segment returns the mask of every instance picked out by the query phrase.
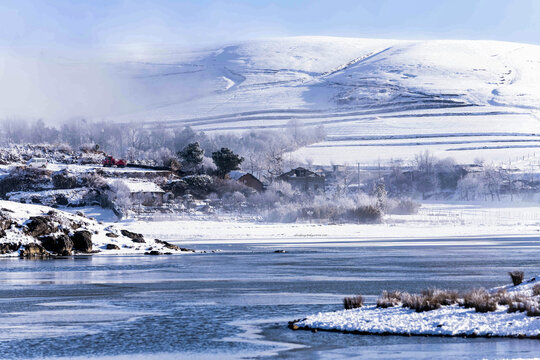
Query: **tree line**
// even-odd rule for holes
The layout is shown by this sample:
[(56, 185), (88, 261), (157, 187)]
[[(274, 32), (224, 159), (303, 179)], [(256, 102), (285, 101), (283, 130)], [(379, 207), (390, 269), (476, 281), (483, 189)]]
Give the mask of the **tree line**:
[(283, 129), (271, 130), (253, 130), (223, 133), (198, 131), (188, 126), (167, 127), (157, 121), (153, 128), (148, 128), (138, 123), (121, 124), (104, 121), (91, 121), (81, 118), (69, 121), (57, 126), (49, 125), (42, 120), (29, 121), (24, 119), (4, 119), (0, 136), (0, 140), (4, 145), (29, 143), (66, 144), (75, 149), (83, 148), (90, 149), (98, 148), (108, 154), (137, 163), (167, 166), (173, 161), (182, 161), (177, 155), (190, 144), (197, 143), (202, 152), (202, 166), (213, 168), (212, 154), (225, 147), (243, 158), (242, 168), (263, 179), (272, 179), (294, 164), (283, 155), (303, 146), (324, 140), (326, 134), (323, 126), (306, 126), (296, 121), (289, 122)]

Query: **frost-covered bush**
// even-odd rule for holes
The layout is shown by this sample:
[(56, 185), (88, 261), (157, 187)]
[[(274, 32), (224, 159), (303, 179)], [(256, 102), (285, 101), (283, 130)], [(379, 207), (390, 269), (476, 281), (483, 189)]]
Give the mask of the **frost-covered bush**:
[(283, 205), (276, 208), (270, 210), (263, 214), (263, 219), (270, 222), (289, 223), (296, 222), (299, 216), (298, 215), (299, 210), (296, 206), (291, 204), (286, 204), (288, 205)]
[(397, 200), (393, 199), (388, 200), (387, 213), (392, 214), (403, 215), (407, 215), (416, 214), (420, 208), (420, 204), (413, 200), (409, 198), (404, 198), (406, 199), (401, 199)]
[(131, 194), (129, 189), (127, 185), (121, 180), (116, 180), (111, 184), (107, 193), (108, 197), (109, 204), (112, 204), (113, 209), (118, 210), (120, 214), (125, 214), (132, 204)]
[(79, 148), (82, 152), (97, 152), (99, 149), (99, 145), (95, 143), (91, 142), (90, 143), (86, 143), (81, 145)]
[(232, 193), (231, 198), (232, 201), (234, 205), (238, 206), (246, 202), (246, 197), (241, 192), (237, 191), (236, 191)]
[(221, 199), (224, 207), (227, 208), (231, 208), (236, 210), (240, 210), (242, 206), (245, 206), (246, 201), (246, 197), (242, 193), (238, 191), (235, 191), (231, 193), (227, 193), (223, 194)]
[(274, 181), (273, 183), (269, 185), (267, 190), (273, 192), (277, 194), (281, 197), (283, 197), (287, 199), (292, 199), (294, 196), (294, 192), (292, 188), (291, 184), (288, 183), (283, 181)]
[(532, 291), (533, 292), (533, 296), (540, 296), (540, 284), (535, 284), (537, 285), (533, 286)]
[(213, 178), (212, 187), (212, 191), (223, 197), (225, 194), (237, 192), (241, 193), (246, 196), (255, 192), (255, 190), (235, 180), (217, 178)]
[(263, 192), (259, 193), (258, 192), (251, 195), (247, 198), (248, 205), (253, 208), (258, 209), (270, 209), (279, 206), (281, 198), (277, 193), (273, 191), (268, 190)]

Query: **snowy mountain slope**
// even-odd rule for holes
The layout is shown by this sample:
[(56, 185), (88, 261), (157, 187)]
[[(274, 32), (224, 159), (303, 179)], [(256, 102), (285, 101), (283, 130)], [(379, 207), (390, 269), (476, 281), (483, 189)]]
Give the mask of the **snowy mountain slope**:
[[(463, 150), (463, 146), (433, 148), (440, 153), (461, 151), (459, 158), (482, 158), (508, 161), (508, 156), (503, 159), (491, 149), (492, 141), (480, 141), (487, 136), (511, 135), (517, 132), (527, 135), (540, 134), (538, 111), (540, 107), (540, 46), (490, 41), (410, 41), (317, 37), (296, 37), (252, 41), (206, 50), (181, 52), (170, 49), (158, 49), (146, 54), (138, 54), (137, 61), (115, 63), (120, 72), (134, 80), (133, 91), (141, 100), (139, 111), (114, 117), (118, 121), (142, 121), (148, 128), (187, 125), (209, 132), (218, 130), (237, 131), (256, 128), (280, 128), (293, 119), (308, 125), (323, 124), (327, 130), (334, 155), (327, 155), (326, 142), (299, 151), (297, 157), (327, 163), (342, 159), (337, 155), (345, 150), (348, 155), (347, 161), (364, 163), (373, 158), (351, 150), (351, 143), (343, 143), (343, 136), (376, 135), (413, 137), (420, 134), (477, 134), (476, 149)], [(512, 142), (497, 144), (515, 149), (507, 155), (522, 157), (540, 144), (535, 136), (523, 144), (515, 144), (520, 138), (509, 138)], [(388, 150), (382, 142), (376, 152), (384, 158), (396, 157), (403, 153)]]

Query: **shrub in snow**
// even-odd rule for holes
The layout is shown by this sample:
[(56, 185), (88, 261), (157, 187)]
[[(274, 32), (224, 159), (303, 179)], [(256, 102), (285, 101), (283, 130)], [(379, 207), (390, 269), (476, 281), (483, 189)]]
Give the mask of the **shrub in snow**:
[(383, 215), (382, 210), (378, 208), (373, 206), (360, 206), (350, 210), (348, 213), (351, 218), (360, 223), (378, 223), (382, 221), (382, 217)]
[(99, 174), (96, 172), (89, 172), (80, 176), (80, 180), (82, 185), (87, 187), (99, 189), (104, 189), (108, 187), (108, 185), (104, 178)]
[(448, 290), (444, 290), (434, 288), (425, 290), (421, 293), (429, 302), (434, 303), (441, 304), (439, 305), (446, 306), (455, 304), (458, 302), (459, 294), (457, 291)]
[(343, 303), (344, 307), (346, 310), (350, 309), (359, 308), (363, 306), (363, 298), (360, 294), (352, 297), (346, 297), (343, 299)]
[(509, 274), (512, 280), (514, 286), (520, 285), (523, 282), (524, 274), (522, 271), (511, 271), (513, 272), (509, 272)]
[(534, 296), (540, 296), (540, 284), (536, 284), (532, 289), (533, 295)]
[(206, 175), (192, 175), (181, 178), (186, 184), (190, 194), (197, 198), (204, 198), (214, 191), (213, 180), (210, 176)]
[(52, 174), (52, 181), (54, 188), (59, 189), (70, 189), (75, 188), (79, 186), (78, 182), (77, 177), (69, 173), (68, 169), (63, 169)]

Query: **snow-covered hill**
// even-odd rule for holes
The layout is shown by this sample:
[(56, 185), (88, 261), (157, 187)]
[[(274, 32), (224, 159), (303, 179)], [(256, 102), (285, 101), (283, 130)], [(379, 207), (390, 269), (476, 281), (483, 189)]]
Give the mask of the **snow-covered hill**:
[[(116, 60), (115, 65), (122, 74), (134, 79), (133, 94), (141, 99), (138, 111), (115, 116), (117, 121), (144, 121), (150, 129), (155, 126), (186, 125), (209, 132), (282, 127), (293, 119), (309, 125), (324, 124), (329, 135), (328, 141), (299, 151), (297, 157), (323, 163), (336, 162), (354, 162), (369, 163), (377, 153), (376, 161), (399, 157), (408, 157), (427, 148), (442, 156), (452, 156), (462, 160), (478, 157), (488, 160), (506, 161), (529, 156), (540, 146), (540, 57), (540, 46), (492, 41), (410, 41), (317, 37), (296, 37), (252, 41), (197, 51), (179, 51), (173, 48), (148, 51), (126, 61)], [(411, 144), (410, 138), (419, 138), (418, 144)]]

